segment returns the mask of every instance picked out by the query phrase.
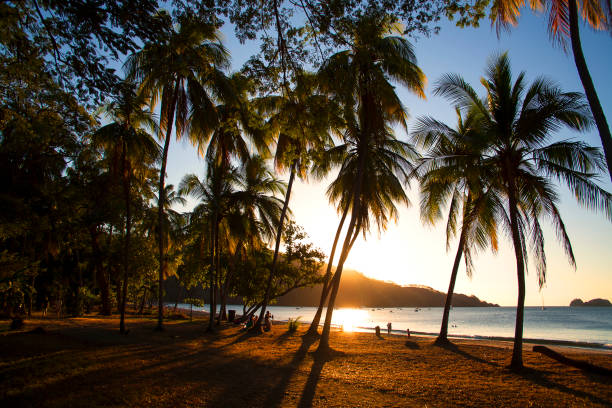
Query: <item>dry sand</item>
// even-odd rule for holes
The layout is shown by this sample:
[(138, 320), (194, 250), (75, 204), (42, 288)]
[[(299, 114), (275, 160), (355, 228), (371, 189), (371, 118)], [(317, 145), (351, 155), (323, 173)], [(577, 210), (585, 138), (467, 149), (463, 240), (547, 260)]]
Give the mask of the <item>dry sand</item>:
[[(206, 321), (200, 316), (192, 322), (182, 320), (168, 321), (164, 332), (154, 332), (155, 319), (132, 317), (128, 320), (129, 335), (118, 335), (118, 318), (91, 317), (56, 320), (29, 320), (22, 331), (9, 333), (7, 321), (0, 322), (0, 407), (66, 407), (128, 406), (143, 407), (186, 407), (199, 406), (222, 407), (371, 407), (375, 406), (438, 407), (468, 406), (483, 407), (519, 407), (612, 406), (612, 378), (583, 372), (566, 366), (525, 348), (524, 358), (527, 368), (519, 374), (504, 368), (510, 361), (511, 343), (457, 340), (453, 348), (433, 347), (431, 338), (388, 336), (377, 338), (374, 334), (333, 332), (331, 337), (332, 353), (316, 354), (317, 342), (302, 336), (307, 325), (295, 334), (287, 333), (286, 326), (275, 326), (273, 332), (256, 335), (241, 332), (237, 325), (223, 324), (214, 335), (205, 333)], [(612, 352), (554, 347), (566, 355), (612, 369)], [(43, 333), (27, 333), (38, 326), (45, 328)]]

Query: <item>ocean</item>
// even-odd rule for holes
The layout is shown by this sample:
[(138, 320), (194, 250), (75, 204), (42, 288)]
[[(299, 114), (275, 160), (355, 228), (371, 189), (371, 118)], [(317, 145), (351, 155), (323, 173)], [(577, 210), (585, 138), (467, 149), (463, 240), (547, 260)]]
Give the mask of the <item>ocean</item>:
[[(612, 350), (612, 307), (604, 307), (525, 307), (525, 314), (523, 335), (525, 339), (563, 344), (570, 346), (603, 348)], [(334, 311), (332, 324), (337, 327), (341, 327), (346, 331), (374, 331), (375, 326), (380, 326), (382, 332), (386, 332), (388, 322), (392, 324), (393, 333), (404, 334), (408, 328), (413, 334), (435, 335), (439, 332), (443, 309), (439, 307), (426, 308), (341, 308)], [(449, 322), (449, 337), (485, 339), (513, 339), (516, 311), (514, 307), (456, 307), (451, 310)], [(310, 323), (316, 311), (316, 307), (290, 307), (273, 306), (269, 307), (275, 321), (285, 321), (299, 317), (301, 322)], [(228, 309), (235, 309), (237, 314), (242, 314), (242, 305), (228, 305)], [(194, 310), (208, 310), (207, 306), (194, 308)], [(188, 310), (189, 305), (180, 305)]]

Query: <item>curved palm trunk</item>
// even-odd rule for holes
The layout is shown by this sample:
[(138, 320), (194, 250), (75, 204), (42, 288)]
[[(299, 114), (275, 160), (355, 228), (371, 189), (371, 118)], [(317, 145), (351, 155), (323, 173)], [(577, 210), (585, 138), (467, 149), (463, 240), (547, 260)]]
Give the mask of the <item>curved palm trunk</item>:
[(576, 66), (596, 124), (597, 128), (599, 132), (606, 160), (608, 167), (609, 175), (612, 181), (612, 136), (594, 85), (587, 66), (582, 49), (579, 32), (577, 5), (577, 0), (568, 0), (569, 10), (570, 36), (573, 54)]
[[(343, 267), (352, 246), (359, 231), (360, 224), (356, 221), (360, 217), (361, 209), (360, 202), (361, 188), (363, 181), (363, 174), (365, 170), (365, 153), (362, 152), (353, 190), (352, 195), (353, 204), (351, 218), (347, 230), (341, 253), (334, 277), (331, 284), (331, 292), (326, 312), (326, 316), (322, 333), (318, 349), (322, 351), (329, 349), (329, 337), (331, 329), (331, 323), (335, 302), (339, 287)], [(355, 231), (356, 224), (359, 226)]]
[(456, 255), (454, 262), (444, 308), (440, 332), (434, 344), (443, 344), (448, 343), (448, 324), (450, 311), (455, 284), (460, 262), (463, 252), (465, 241), (465, 236), (463, 228), (462, 230)]
[(129, 164), (127, 158), (127, 147), (124, 139), (123, 146), (123, 150), (122, 154), (123, 158), (123, 173), (124, 195), (126, 210), (126, 221), (125, 226), (126, 230), (125, 234), (124, 251), (123, 257), (124, 267), (121, 310), (120, 319), (120, 333), (125, 333), (125, 316), (127, 301), (127, 295), (129, 271), (129, 251), (131, 228), (131, 218), (130, 195)]
[(165, 194), (165, 177), (168, 154), (173, 123), (179, 84), (177, 80), (173, 93), (172, 101), (167, 120), (167, 130), (165, 139), (160, 172), (158, 204), (158, 229), (159, 269), (158, 308), (158, 322), (156, 330), (160, 331), (163, 330), (163, 286), (165, 259), (164, 240), (165, 236), (164, 231), (164, 216)]
[(344, 222), (348, 213), (348, 205), (341, 218), (334, 240), (328, 263), (321, 294), (320, 302), (315, 315), (308, 330), (307, 334), (313, 334), (318, 333), (318, 328), (323, 308), (331, 287), (330, 282), (332, 275), (333, 262), (337, 245)]
[(510, 368), (517, 370), (523, 368), (522, 352), (523, 338), (524, 305), (525, 297), (525, 284), (524, 259), (518, 225), (518, 220), (517, 203), (513, 193), (509, 194), (509, 204), (510, 220), (512, 236), (515, 253), (517, 269), (518, 287), (518, 294), (514, 342)]
[(294, 160), (291, 166), (290, 176), (279, 222), (279, 226), (277, 232), (275, 246), (275, 251), (273, 257), (272, 264), (270, 268), (270, 273), (268, 277), (263, 303), (262, 303), (260, 315), (258, 320), (254, 327), (255, 330), (260, 330), (265, 317), (266, 308), (270, 300), (270, 296), (273, 276), (275, 275), (276, 267), (278, 259), (281, 240), (284, 222), (286, 215), (290, 198), (292, 186), (294, 181), (296, 172), (297, 160)]

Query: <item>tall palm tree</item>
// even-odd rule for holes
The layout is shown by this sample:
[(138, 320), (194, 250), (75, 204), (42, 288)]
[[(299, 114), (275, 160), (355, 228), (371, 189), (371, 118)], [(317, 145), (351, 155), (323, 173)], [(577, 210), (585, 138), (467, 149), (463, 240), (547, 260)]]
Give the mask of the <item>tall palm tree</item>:
[(120, 332), (125, 333), (125, 313), (129, 272), (130, 239), (132, 218), (131, 213), (131, 181), (138, 167), (149, 164), (158, 159), (160, 151), (159, 145), (145, 129), (155, 132), (158, 128), (153, 115), (147, 108), (148, 101), (142, 94), (138, 94), (136, 86), (127, 82), (121, 86), (116, 99), (103, 107), (102, 112), (113, 121), (109, 124), (97, 130), (93, 137), (93, 144), (104, 148), (111, 163), (111, 173), (121, 173), (125, 208), (125, 228), (123, 254), (123, 281), (120, 311)]
[[(130, 79), (140, 83), (141, 92), (150, 96), (154, 107), (161, 101), (160, 115), (161, 127), (165, 132), (159, 132), (159, 137), (164, 140), (158, 191), (164, 193), (167, 158), (173, 127), (177, 140), (186, 134), (194, 144), (200, 143), (203, 134), (209, 134), (218, 122), (214, 100), (216, 96), (228, 93), (227, 82), (221, 69), (226, 68), (230, 62), (227, 50), (221, 45), (219, 33), (214, 25), (189, 17), (181, 17), (178, 26), (169, 27), (166, 33), (161, 33), (159, 41), (147, 44), (138, 52), (130, 56), (126, 62), (126, 70)], [(163, 330), (163, 296), (162, 283), (164, 274), (163, 223), (164, 194), (159, 194), (158, 212), (159, 238), (159, 285), (158, 330)]]
[(415, 145), (428, 151), (423, 160), (420, 179), (421, 189), (421, 217), (423, 221), (432, 224), (442, 217), (442, 207), (448, 204), (448, 212), (446, 230), (447, 241), (446, 246), (448, 251), (450, 244), (450, 240), (456, 235), (459, 216), (460, 234), (444, 308), (440, 332), (436, 340), (436, 344), (445, 345), (448, 341), (448, 323), (456, 279), (461, 259), (464, 255), (467, 275), (471, 277), (473, 268), (472, 253), (473, 248), (485, 248), (490, 244), (493, 250), (497, 251), (496, 213), (501, 207), (492, 191), (487, 189), (488, 180), (484, 180), (479, 167), (482, 152), (475, 135), (479, 130), (478, 112), (471, 110), (462, 118), (461, 110), (457, 109), (458, 122), (455, 130), (431, 117), (418, 118), (416, 130), (411, 133)]
[[(580, 203), (590, 209), (601, 210), (612, 220), (612, 196), (594, 182), (599, 172), (605, 171), (605, 161), (599, 150), (581, 142), (563, 141), (547, 144), (553, 132), (563, 127), (581, 131), (587, 129), (592, 123), (590, 111), (579, 93), (564, 92), (546, 78), (538, 78), (530, 86), (526, 83), (523, 72), (513, 79), (507, 53), (491, 58), (482, 82), (487, 96), (479, 98), (473, 88), (457, 75), (448, 74), (441, 79), (435, 89), (436, 94), (448, 97), (452, 103), (464, 110), (474, 110), (478, 112), (481, 128), (485, 130), (477, 134), (483, 152), (480, 167), (487, 180), (495, 180), (488, 188), (496, 190), (505, 207), (496, 221), (509, 233), (515, 252), (518, 287), (517, 313), (511, 369), (523, 368), (522, 347), (526, 271), (529, 251), (533, 257), (540, 286), (545, 283), (547, 270), (544, 249), (544, 235), (539, 219), (544, 215), (549, 216), (571, 265), (575, 267), (575, 257), (558, 206), (559, 198), (551, 178), (567, 185)], [(531, 244), (528, 252), (528, 240)]]
[(408, 41), (404, 37), (387, 35), (394, 28), (394, 21), (387, 17), (365, 16), (356, 22), (351, 49), (334, 54), (324, 64), (319, 72), (322, 88), (342, 100), (345, 124), (342, 143), (326, 152), (326, 159), (318, 167), (325, 170), (327, 166), (340, 166), (336, 180), (329, 186), (327, 193), (330, 200), (336, 202), (339, 209), (348, 208), (351, 215), (334, 276), (332, 280), (324, 326), (319, 346), (323, 350), (329, 347), (329, 337), (332, 316), (344, 263), (358, 234), (369, 232), (371, 216), (380, 229), (384, 229), (389, 219), (398, 217), (395, 202), (409, 203), (403, 188), (413, 170), (413, 161), (419, 156), (410, 145), (396, 139), (391, 126), (400, 125), (406, 128), (406, 112), (388, 78), (423, 96), (425, 77), (416, 64), (416, 58)]
[[(612, 135), (590, 74), (582, 49), (579, 30), (579, 12), (586, 23), (596, 30), (612, 30), (612, 16), (610, 0), (552, 0), (548, 1), (538, 0), (530, 0), (530, 8), (538, 10), (547, 9), (549, 33), (553, 41), (560, 44), (565, 50), (567, 46), (567, 38), (569, 37), (575, 63), (602, 142), (610, 178), (612, 179)], [(494, 0), (491, 16), (492, 22), (497, 24), (498, 30), (511, 24), (516, 26), (521, 7), (525, 5), (525, 0)]]
[(270, 298), (273, 280), (279, 258), (280, 246), (295, 176), (306, 179), (311, 159), (310, 156), (313, 151), (320, 151), (331, 144), (330, 130), (338, 126), (336, 107), (327, 97), (316, 90), (317, 82), (316, 76), (307, 72), (298, 72), (294, 79), (295, 86), (291, 89), (283, 88), (283, 94), (260, 99), (258, 103), (260, 110), (270, 116), (267, 124), (272, 132), (276, 135), (276, 149), (274, 159), (274, 163), (277, 170), (282, 171), (289, 170), (289, 178), (279, 222), (276, 229), (274, 250), (272, 262), (268, 276), (259, 318), (254, 329), (259, 330), (262, 324)]

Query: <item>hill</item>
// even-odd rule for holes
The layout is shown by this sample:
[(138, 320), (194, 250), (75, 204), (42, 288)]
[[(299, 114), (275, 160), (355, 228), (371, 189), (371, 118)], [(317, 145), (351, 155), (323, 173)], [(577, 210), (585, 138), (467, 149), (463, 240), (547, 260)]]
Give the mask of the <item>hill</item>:
[[(392, 283), (369, 278), (356, 271), (344, 270), (336, 303), (336, 307), (444, 307), (446, 294), (424, 286), (402, 286)], [(313, 287), (297, 289), (282, 297), (275, 305), (284, 306), (318, 306), (321, 292), (321, 284)], [(474, 296), (469, 296), (455, 293), (453, 297), (453, 306), (460, 307), (475, 307), (498, 306), (481, 300)]]

